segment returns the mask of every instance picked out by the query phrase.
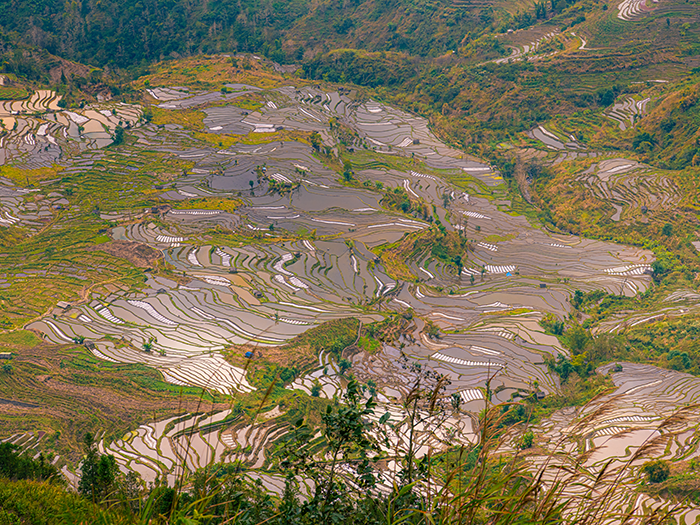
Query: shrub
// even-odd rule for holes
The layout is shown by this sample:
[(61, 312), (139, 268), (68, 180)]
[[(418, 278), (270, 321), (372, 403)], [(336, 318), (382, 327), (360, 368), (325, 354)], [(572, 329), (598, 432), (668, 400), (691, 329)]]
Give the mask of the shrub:
[(667, 480), (670, 473), (670, 469), (668, 463), (662, 460), (657, 460), (648, 462), (642, 467), (642, 471), (646, 474), (650, 483), (661, 483)]
[(520, 448), (523, 449), (531, 448), (533, 444), (534, 440), (534, 433), (531, 431), (527, 431), (522, 437), (520, 444)]
[(539, 323), (545, 330), (545, 331), (554, 335), (563, 335), (564, 329), (564, 322), (559, 320), (552, 314), (547, 314)]

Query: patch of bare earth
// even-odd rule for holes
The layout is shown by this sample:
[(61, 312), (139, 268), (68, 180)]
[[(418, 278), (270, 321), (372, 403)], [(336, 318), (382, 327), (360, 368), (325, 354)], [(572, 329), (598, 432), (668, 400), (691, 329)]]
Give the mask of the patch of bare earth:
[(144, 244), (136, 242), (116, 240), (101, 244), (87, 247), (85, 251), (101, 251), (113, 256), (125, 259), (137, 267), (142, 268), (153, 267), (161, 256), (160, 252)]

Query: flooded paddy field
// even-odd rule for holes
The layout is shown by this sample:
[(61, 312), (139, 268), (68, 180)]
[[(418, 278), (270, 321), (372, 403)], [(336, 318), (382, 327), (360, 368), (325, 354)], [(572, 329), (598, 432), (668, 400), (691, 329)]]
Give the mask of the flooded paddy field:
[(0, 120), (9, 133), (0, 140), (0, 164), (10, 163), (24, 169), (36, 169), (63, 163), (64, 151), (76, 149), (82, 151), (106, 147), (113, 142), (115, 130), (119, 127), (130, 127), (138, 125), (141, 120), (142, 110), (139, 106), (120, 103), (101, 103), (74, 110), (64, 110), (59, 103), (62, 97), (53, 91), (39, 90), (27, 101), (4, 102), (0, 103)]
[[(487, 389), (493, 403), (508, 403), (527, 391), (555, 395), (562, 385), (544, 362), (569, 352), (539, 324), (548, 313), (563, 321), (570, 313), (573, 291), (601, 291), (630, 298), (649, 290), (654, 256), (649, 250), (551, 232), (513, 211), (497, 169), (439, 142), (424, 119), (351, 92), (285, 84), (269, 89), (231, 83), (229, 93), (199, 92), (176, 86), (149, 89), (148, 101), (162, 111), (202, 110), (201, 130), (174, 123), (156, 125), (141, 118), (144, 108), (109, 104), (65, 116), (49, 93), (37, 102), (54, 118), (39, 135), (40, 121), (24, 123), (2, 148), (4, 164), (45, 166), (60, 161), (64, 176), (105, 168), (119, 180), (91, 214), (108, 224), (104, 241), (149, 247), (170, 273), (146, 264), (139, 287), (119, 287), (107, 282), (65, 308), (38, 315), (25, 325), (54, 343), (86, 342), (93, 355), (104, 361), (142, 364), (157, 370), (168, 383), (201, 388), (231, 398), (260, 390), (250, 370), (227, 354), (232, 347), (250, 347), (253, 360), (332, 320), (355, 318), (365, 326), (391, 319), (406, 321), (398, 337), (369, 350), (357, 342), (345, 357), (355, 378), (374, 383), (381, 413), (389, 412), (398, 424), (405, 419), (402, 404), (413, 380), (401, 363), (417, 363), (450, 379), (445, 394), (459, 400), (460, 413), (449, 421), (450, 434), (426, 429), (420, 454), (476, 441), (474, 417), (485, 407)], [(142, 425), (118, 440), (101, 442), (102, 451), (114, 454), (119, 464), (148, 481), (176, 478), (183, 468), (190, 472), (211, 462), (241, 460), (249, 469), (264, 471), (269, 464), (268, 450), (290, 425), (284, 409), (275, 406), (266, 420), (249, 422), (229, 410), (212, 414), (182, 414)], [(633, 424), (647, 431), (675, 405), (695, 400), (695, 379), (651, 367), (623, 363), (623, 371), (611, 374), (618, 391), (614, 414), (590, 426), (592, 442)], [(665, 176), (649, 177), (645, 167), (618, 159), (600, 161), (584, 178), (590, 190), (620, 202), (619, 220), (624, 220), (628, 209), (663, 207), (676, 202), (679, 190)], [(347, 372), (340, 369), (338, 355), (323, 350), (284, 387), (297, 395), (333, 400), (347, 387)], [(22, 222), (29, 228), (40, 228), (42, 213), (71, 203), (58, 191), (37, 203), (28, 198), (33, 192), (3, 178), (0, 188), (0, 228)], [(130, 187), (130, 177), (155, 169), (140, 156), (140, 150), (171, 164), (157, 179)], [(557, 149), (579, 151), (578, 141), (539, 128), (532, 135)], [(101, 152), (119, 123), (129, 121), (131, 142), (116, 152)], [(447, 238), (465, 242), (459, 261), (441, 255), (433, 246)], [(564, 433), (570, 420), (558, 413), (542, 425), (548, 434)], [(695, 445), (691, 434), (669, 454), (686, 458)], [(413, 243), (392, 266), (385, 247)], [(57, 148), (53, 158), (34, 150), (28, 138)], [(136, 208), (141, 193), (157, 199), (158, 206)], [(341, 166), (337, 156), (340, 147), (350, 151), (351, 166)], [(405, 447), (398, 430), (389, 449)], [(255, 109), (238, 101), (254, 93)], [(23, 108), (13, 108), (5, 118), (19, 119)], [(428, 335), (434, 325), (440, 337)]]

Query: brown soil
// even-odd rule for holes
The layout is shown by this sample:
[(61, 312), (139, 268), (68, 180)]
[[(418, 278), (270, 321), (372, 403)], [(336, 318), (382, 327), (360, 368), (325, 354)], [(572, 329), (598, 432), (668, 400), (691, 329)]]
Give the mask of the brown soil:
[(61, 79), (62, 72), (65, 76), (69, 80), (72, 76), (79, 77), (87, 77), (90, 72), (90, 67), (74, 62), (63, 59), (59, 57), (51, 56), (58, 63), (50, 69), (49, 74), (53, 83), (58, 83)]
[[(309, 346), (296, 346), (292, 348), (286, 345), (266, 347), (259, 347), (249, 344), (243, 345), (236, 345), (229, 348), (225, 355), (226, 360), (234, 365), (248, 370), (249, 372), (254, 373), (257, 369), (262, 368), (269, 364), (290, 368), (295, 367), (301, 371), (313, 366), (317, 359), (315, 354)], [(250, 359), (244, 357), (245, 353), (250, 351), (254, 356)]]
[(158, 251), (142, 243), (127, 241), (111, 241), (106, 243), (87, 247), (86, 251), (101, 251), (111, 255), (125, 259), (136, 266), (142, 268), (153, 267), (161, 256)]

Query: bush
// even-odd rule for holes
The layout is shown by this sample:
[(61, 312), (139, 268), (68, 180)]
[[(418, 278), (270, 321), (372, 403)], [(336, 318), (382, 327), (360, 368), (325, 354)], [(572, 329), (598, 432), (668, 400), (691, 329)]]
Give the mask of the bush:
[(19, 481), (10, 481), (0, 477), (0, 524), (28, 524), (41, 525), (81, 523), (120, 525), (133, 523), (135, 521), (115, 510), (106, 510), (88, 501), (79, 495), (55, 484), (43, 482), (25, 480)]
[(20, 453), (19, 449), (16, 445), (9, 443), (0, 443), (0, 476), (12, 480), (46, 480), (57, 481), (61, 479), (57, 468), (47, 462), (44, 458), (43, 454), (36, 460), (25, 454)]
[(650, 483), (661, 483), (667, 480), (670, 474), (670, 469), (668, 463), (662, 460), (658, 460), (654, 461), (648, 462), (642, 467), (642, 472), (646, 474)]
[(547, 314), (539, 323), (545, 330), (545, 331), (554, 335), (563, 335), (564, 329), (564, 322), (559, 320), (552, 314)]
[(531, 448), (533, 444), (534, 440), (534, 435), (532, 431), (527, 431), (522, 437), (520, 444), (520, 448), (523, 449)]
[(347, 359), (343, 358), (338, 363), (338, 365), (341, 375), (344, 375), (352, 366), (351, 362)]

